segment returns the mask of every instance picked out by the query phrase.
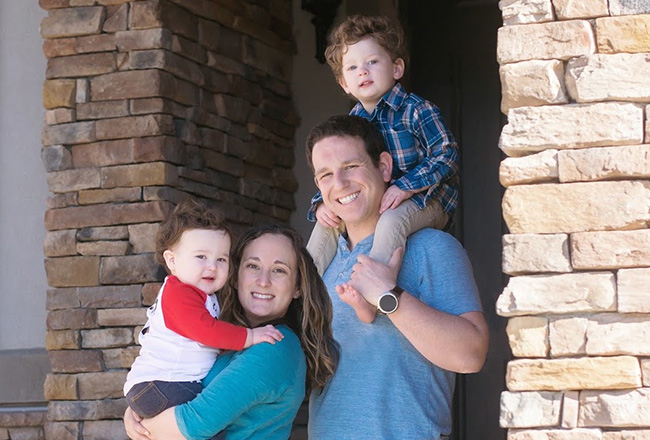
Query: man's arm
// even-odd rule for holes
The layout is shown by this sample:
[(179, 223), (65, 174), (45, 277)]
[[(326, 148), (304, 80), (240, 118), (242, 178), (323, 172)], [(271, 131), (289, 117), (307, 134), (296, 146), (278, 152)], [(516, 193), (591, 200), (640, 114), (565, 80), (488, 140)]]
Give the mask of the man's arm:
[[(447, 370), (460, 373), (470, 373), (479, 371), (484, 363), (487, 353), (489, 334), (487, 325), (483, 313), (479, 311), (468, 312), (457, 316), (440, 311), (424, 303), (408, 292), (401, 294), (398, 310), (388, 316), (394, 324), (417, 350), (431, 362)], [(403, 251), (401, 248), (395, 251), (387, 266), (364, 255), (359, 256), (359, 262), (354, 266), (350, 284), (363, 294), (367, 301), (376, 306), (379, 295), (395, 287), (402, 257)]]

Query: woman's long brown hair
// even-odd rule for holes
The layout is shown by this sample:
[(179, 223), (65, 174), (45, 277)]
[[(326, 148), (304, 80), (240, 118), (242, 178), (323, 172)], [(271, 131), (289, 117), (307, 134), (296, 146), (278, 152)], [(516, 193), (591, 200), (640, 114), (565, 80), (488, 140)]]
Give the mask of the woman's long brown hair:
[(287, 324), (298, 336), (307, 361), (307, 390), (323, 388), (330, 377), (334, 374), (338, 359), (338, 349), (332, 335), (331, 323), (332, 319), (332, 307), (330, 297), (310, 255), (303, 245), (302, 239), (295, 230), (283, 225), (268, 224), (249, 228), (238, 240), (232, 255), (228, 282), (221, 293), (221, 314), (220, 319), (240, 325), (249, 326), (237, 294), (238, 274), (244, 249), (254, 240), (267, 234), (284, 236), (290, 241), (297, 259), (297, 272), (296, 279), (297, 287), (301, 293), (300, 297), (292, 301), (282, 322)]

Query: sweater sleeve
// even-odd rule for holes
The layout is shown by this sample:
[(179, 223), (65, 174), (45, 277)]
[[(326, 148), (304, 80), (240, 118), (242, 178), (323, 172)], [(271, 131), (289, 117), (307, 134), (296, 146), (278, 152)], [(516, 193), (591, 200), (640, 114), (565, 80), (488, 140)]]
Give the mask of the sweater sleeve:
[(204, 381), (205, 388), (193, 401), (175, 407), (176, 420), (181, 433), (189, 440), (210, 438), (225, 428), (248, 410), (257, 405), (274, 401), (294, 382), (297, 367), (303, 355), (298, 338), (287, 328), (281, 325), (279, 328), (286, 337), (275, 344), (258, 344), (238, 353), (230, 353), (219, 358)]
[(243, 327), (221, 321), (213, 317), (205, 307), (207, 295), (199, 289), (181, 282), (175, 277), (169, 275), (163, 292), (162, 309), (165, 323), (169, 329), (185, 337), (214, 348), (233, 350), (243, 350), (247, 335), (247, 329)]

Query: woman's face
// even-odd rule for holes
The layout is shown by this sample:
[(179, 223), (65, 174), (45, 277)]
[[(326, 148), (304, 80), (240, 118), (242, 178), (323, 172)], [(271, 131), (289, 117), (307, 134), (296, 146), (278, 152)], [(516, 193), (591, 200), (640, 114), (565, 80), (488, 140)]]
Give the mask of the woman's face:
[(297, 273), (297, 259), (290, 240), (283, 235), (265, 234), (249, 243), (243, 251), (238, 273), (238, 296), (248, 322), (253, 326), (257, 326), (264, 322), (279, 318), (285, 315), (292, 300), (300, 296), (296, 285)]

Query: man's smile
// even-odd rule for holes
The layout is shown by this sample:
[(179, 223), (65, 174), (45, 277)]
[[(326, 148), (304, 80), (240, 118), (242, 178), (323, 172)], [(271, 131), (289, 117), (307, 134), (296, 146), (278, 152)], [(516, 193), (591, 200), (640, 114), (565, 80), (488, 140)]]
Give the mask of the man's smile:
[(359, 196), (360, 192), (358, 191), (354, 193), (344, 197), (338, 199), (338, 202), (343, 205), (346, 205), (350, 203), (356, 199)]

